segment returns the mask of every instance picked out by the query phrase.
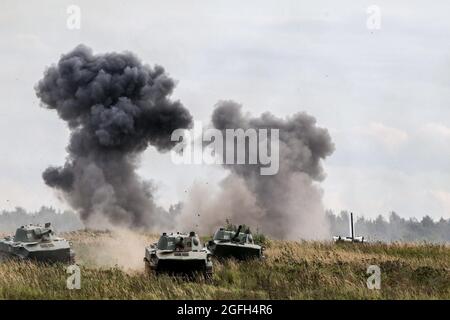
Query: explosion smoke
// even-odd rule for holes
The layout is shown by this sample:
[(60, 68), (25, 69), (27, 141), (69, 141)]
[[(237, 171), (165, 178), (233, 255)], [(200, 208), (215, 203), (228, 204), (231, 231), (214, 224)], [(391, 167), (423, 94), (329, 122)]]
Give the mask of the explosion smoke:
[(169, 138), (174, 129), (189, 128), (192, 122), (192, 118), (188, 110), (178, 101), (169, 100), (176, 83), (169, 77), (161, 66), (152, 67), (145, 65), (132, 53), (119, 53), (93, 54), (91, 48), (81, 45), (67, 54), (63, 55), (57, 64), (47, 69), (44, 76), (35, 87), (36, 92), (45, 107), (56, 110), (60, 118), (66, 121), (71, 131), (67, 160), (63, 167), (50, 167), (42, 173), (46, 184), (61, 191), (64, 197), (74, 209), (79, 212), (84, 222), (90, 223), (98, 214), (111, 223), (136, 227), (150, 227), (161, 222), (160, 214), (162, 210), (156, 206), (153, 200), (153, 188), (151, 184), (141, 180), (135, 171), (139, 154), (151, 145), (161, 152), (170, 150), (174, 144)]
[[(327, 130), (317, 126), (315, 118), (305, 113), (298, 113), (286, 119), (280, 119), (269, 113), (265, 113), (256, 119), (242, 113), (242, 106), (232, 101), (222, 101), (217, 104), (212, 116), (212, 123), (214, 127), (220, 130), (241, 128), (245, 130), (249, 128), (262, 129), (279, 129), (279, 152), (280, 156), (279, 171), (276, 175), (260, 175), (260, 165), (228, 165), (224, 166), (232, 173), (222, 183), (223, 192), (217, 197), (227, 210), (221, 210), (215, 205), (213, 219), (212, 224), (221, 223), (227, 218), (259, 227), (265, 232), (278, 238), (299, 238), (318, 239), (328, 236), (325, 213), (322, 204), (322, 192), (315, 182), (320, 181), (326, 176), (320, 162), (334, 151), (334, 145)], [(247, 195), (242, 189), (243, 183), (248, 190)]]

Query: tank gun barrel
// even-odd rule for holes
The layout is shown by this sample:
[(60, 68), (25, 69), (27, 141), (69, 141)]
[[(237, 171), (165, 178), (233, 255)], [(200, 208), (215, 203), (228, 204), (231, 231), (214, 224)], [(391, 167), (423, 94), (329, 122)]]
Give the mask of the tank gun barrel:
[(52, 229), (48, 228), (44, 229), (38, 229), (34, 230), (34, 233), (37, 237), (41, 237), (51, 233), (52, 231)]

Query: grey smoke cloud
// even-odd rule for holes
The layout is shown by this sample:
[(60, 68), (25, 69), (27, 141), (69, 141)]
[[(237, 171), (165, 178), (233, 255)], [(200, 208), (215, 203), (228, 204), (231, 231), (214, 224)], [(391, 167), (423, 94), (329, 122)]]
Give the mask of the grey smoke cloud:
[[(224, 197), (219, 197), (223, 203), (232, 202), (241, 199), (243, 205), (235, 205), (233, 210), (222, 211), (220, 215), (216, 214), (220, 219), (230, 218), (237, 222), (243, 220), (257, 225), (265, 232), (279, 238), (322, 238), (328, 235), (325, 212), (322, 206), (322, 192), (316, 183), (323, 180), (325, 176), (321, 161), (333, 153), (335, 148), (327, 129), (317, 126), (315, 118), (305, 113), (297, 113), (285, 119), (279, 118), (268, 112), (264, 113), (259, 117), (252, 117), (248, 114), (243, 114), (241, 105), (232, 101), (220, 101), (216, 106), (212, 116), (212, 123), (214, 127), (222, 131), (232, 128), (279, 129), (279, 151), (280, 157), (279, 172), (272, 176), (265, 176), (260, 174), (261, 164), (251, 165), (225, 165), (231, 174), (222, 185)], [(240, 197), (224, 198), (234, 192), (226, 188), (238, 189), (239, 181), (243, 182), (246, 187), (250, 192), (251, 199), (242, 200), (244, 192), (240, 192)]]
[(152, 67), (143, 63), (131, 52), (117, 53), (94, 54), (88, 46), (80, 45), (69, 53), (62, 55), (57, 64), (50, 66), (34, 88), (44, 107), (55, 110), (60, 118), (67, 122), (71, 132), (66, 163), (61, 167), (50, 167), (44, 171), (43, 178), (46, 184), (60, 191), (71, 206), (79, 212), (83, 220), (88, 223), (95, 215), (100, 215), (113, 224), (125, 224), (131, 227), (149, 227), (154, 226), (167, 217), (160, 217), (162, 209), (156, 206), (153, 199), (154, 188), (149, 182), (143, 181), (136, 173), (139, 155), (149, 146), (154, 146), (158, 151), (163, 152), (170, 150), (174, 144), (170, 139), (172, 131), (179, 128), (189, 128), (192, 124), (192, 115), (180, 102), (169, 99), (176, 84), (167, 74), (163, 67), (157, 65)]

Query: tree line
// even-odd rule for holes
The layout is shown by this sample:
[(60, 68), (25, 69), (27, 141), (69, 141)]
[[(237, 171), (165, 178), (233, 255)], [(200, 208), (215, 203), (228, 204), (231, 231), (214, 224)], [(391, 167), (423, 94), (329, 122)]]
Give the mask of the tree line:
[[(387, 219), (380, 215), (374, 219), (368, 219), (362, 216), (356, 216), (355, 223), (356, 236), (363, 236), (370, 241), (397, 242), (419, 242), (442, 243), (450, 243), (450, 219), (442, 219), (435, 221), (427, 215), (420, 220), (414, 218), (404, 219), (395, 212), (391, 212)], [(84, 229), (84, 225), (76, 214), (71, 211), (60, 211), (53, 208), (43, 206), (37, 211), (28, 213), (25, 209), (18, 207), (14, 210), (8, 211), (4, 210), (0, 212), (0, 232), (14, 232), (17, 227), (28, 224), (33, 223), (43, 224), (50, 221), (58, 232), (70, 231)], [(326, 216), (330, 231), (330, 240), (332, 235), (350, 236), (350, 231), (349, 214), (346, 210), (336, 214), (331, 211), (327, 211)]]

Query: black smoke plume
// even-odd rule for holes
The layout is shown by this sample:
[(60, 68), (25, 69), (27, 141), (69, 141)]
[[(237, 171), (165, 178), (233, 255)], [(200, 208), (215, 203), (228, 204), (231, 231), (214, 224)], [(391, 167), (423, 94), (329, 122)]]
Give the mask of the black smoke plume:
[(119, 53), (94, 54), (90, 48), (80, 45), (70, 52), (62, 56), (56, 65), (49, 67), (35, 88), (38, 97), (46, 108), (55, 109), (59, 117), (67, 123), (71, 132), (66, 163), (61, 167), (50, 167), (42, 173), (46, 184), (60, 191), (71, 206), (79, 212), (83, 221), (88, 222), (99, 216), (114, 224), (124, 224), (131, 227), (149, 227), (159, 224), (161, 209), (156, 206), (152, 196), (154, 187), (149, 183), (141, 180), (135, 172), (139, 155), (150, 145), (162, 152), (170, 150), (174, 144), (170, 139), (172, 131), (179, 128), (189, 128), (193, 120), (188, 110), (178, 101), (172, 101), (170, 98), (176, 83), (168, 76), (163, 67), (157, 65), (152, 67), (143, 63), (131, 52)]
[[(334, 151), (334, 145), (327, 130), (317, 126), (315, 118), (305, 113), (298, 113), (285, 119), (278, 118), (269, 113), (264, 113), (259, 117), (252, 117), (242, 112), (242, 106), (232, 101), (222, 101), (217, 104), (212, 116), (212, 125), (223, 132), (227, 129), (279, 129), (279, 172), (274, 175), (260, 175), (261, 164), (224, 165), (232, 174), (221, 183), (224, 190), (221, 200), (222, 203), (241, 201), (222, 212), (222, 219), (229, 218), (237, 223), (244, 223), (258, 226), (265, 232), (279, 238), (302, 238), (317, 239), (326, 237), (328, 233), (325, 213), (322, 204), (322, 192), (316, 183), (324, 179), (325, 175), (321, 162)], [(241, 180), (248, 192), (248, 197), (244, 196), (245, 192), (239, 184)]]

